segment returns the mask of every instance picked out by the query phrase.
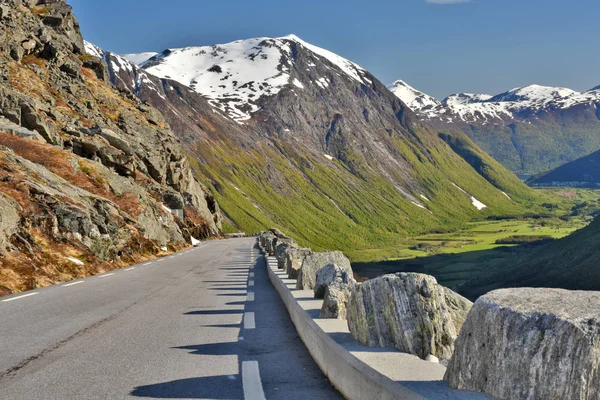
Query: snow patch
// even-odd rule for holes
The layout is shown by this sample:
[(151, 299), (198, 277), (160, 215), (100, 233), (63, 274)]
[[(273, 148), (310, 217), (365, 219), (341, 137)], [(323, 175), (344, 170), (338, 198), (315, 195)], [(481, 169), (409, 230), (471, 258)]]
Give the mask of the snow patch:
[(196, 246), (202, 243), (200, 240), (198, 240), (192, 236), (191, 237), (191, 244), (194, 246)]
[(512, 199), (508, 194), (503, 191), (500, 192), (507, 198), (512, 201)]
[(327, 154), (323, 154), (324, 157), (331, 161), (334, 160), (334, 157), (331, 156)]
[(294, 78), (293, 83), (295, 86), (301, 89), (304, 89), (304, 85), (296, 78)]
[(485, 208), (487, 208), (487, 206), (475, 198), (476, 197), (470, 196), (471, 201), (473, 205), (474, 206), (479, 210), (481, 210)]

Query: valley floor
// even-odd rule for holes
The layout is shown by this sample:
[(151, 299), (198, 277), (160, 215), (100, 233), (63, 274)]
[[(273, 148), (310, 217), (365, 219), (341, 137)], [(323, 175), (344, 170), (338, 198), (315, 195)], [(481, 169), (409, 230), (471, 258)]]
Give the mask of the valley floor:
[(495, 221), (478, 221), (470, 223), (465, 228), (453, 232), (422, 235), (411, 238), (390, 252), (379, 249), (366, 250), (361, 256), (368, 260), (372, 255), (388, 252), (389, 256), (383, 260), (353, 262), (353, 269), (360, 279), (370, 279), (387, 273), (406, 272), (421, 272), (435, 276), (440, 284), (458, 290), (467, 282), (474, 279), (479, 280), (509, 267), (513, 258), (527, 252), (542, 244), (565, 237), (589, 224), (597, 210), (600, 191), (568, 188), (541, 189), (556, 194), (564, 199), (561, 203), (553, 205), (551, 212), (545, 216), (523, 216), (518, 218)]

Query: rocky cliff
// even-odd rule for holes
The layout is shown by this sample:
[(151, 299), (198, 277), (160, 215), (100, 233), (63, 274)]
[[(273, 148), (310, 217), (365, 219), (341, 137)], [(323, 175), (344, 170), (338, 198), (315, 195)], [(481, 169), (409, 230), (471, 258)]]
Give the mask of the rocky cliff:
[(110, 82), (104, 60), (87, 54), (77, 21), (64, 0), (3, 0), (0, 9), (0, 192), (2, 208), (0, 239), (0, 295), (112, 268), (145, 255), (151, 255), (167, 244), (174, 248), (189, 244), (192, 236), (205, 237), (219, 232), (221, 220), (219, 209), (214, 197), (197, 181), (179, 142), (160, 112), (132, 95), (116, 89)]

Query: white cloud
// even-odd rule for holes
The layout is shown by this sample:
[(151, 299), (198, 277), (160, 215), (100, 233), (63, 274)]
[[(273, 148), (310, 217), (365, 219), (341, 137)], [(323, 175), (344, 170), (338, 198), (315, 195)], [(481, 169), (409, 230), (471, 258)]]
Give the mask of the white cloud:
[(470, 0), (426, 0), (427, 3), (436, 4), (449, 4), (466, 3), (472, 1)]

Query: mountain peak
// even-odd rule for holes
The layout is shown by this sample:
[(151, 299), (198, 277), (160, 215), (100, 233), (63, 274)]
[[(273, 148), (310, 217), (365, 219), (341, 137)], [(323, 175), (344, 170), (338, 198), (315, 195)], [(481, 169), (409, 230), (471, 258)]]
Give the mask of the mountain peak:
[(401, 80), (397, 80), (387, 87), (388, 89), (404, 102), (412, 111), (422, 111), (436, 107), (441, 104), (438, 100), (414, 88)]
[[(251, 118), (252, 114), (261, 109), (261, 98), (274, 96), (287, 86), (295, 90), (302, 90), (306, 84), (315, 84), (323, 89), (329, 85), (330, 75), (334, 73), (341, 77), (345, 76), (362, 84), (368, 85), (372, 83), (367, 72), (356, 64), (334, 53), (306, 42), (294, 34), (278, 38), (258, 37), (210, 46), (190, 47), (168, 50), (144, 62), (141, 66), (153, 75), (174, 80), (189, 87), (208, 98), (210, 103), (240, 123)], [(298, 44), (308, 51), (301, 61), (292, 56), (292, 47)], [(306, 71), (310, 71), (310, 81), (300, 82), (299, 75), (305, 75)], [(300, 61), (303, 65), (301, 71), (297, 66)]]

